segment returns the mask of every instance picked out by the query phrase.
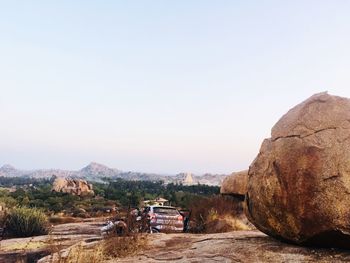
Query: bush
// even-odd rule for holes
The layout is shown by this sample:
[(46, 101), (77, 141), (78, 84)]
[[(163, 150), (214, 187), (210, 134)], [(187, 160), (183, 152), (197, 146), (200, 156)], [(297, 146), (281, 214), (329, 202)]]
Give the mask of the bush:
[[(231, 223), (229, 224), (222, 219), (231, 217), (234, 218), (239, 218), (243, 213), (242, 203), (239, 201), (228, 196), (219, 196), (205, 197), (197, 196), (197, 198), (193, 198), (190, 203), (189, 207), (191, 211), (190, 224), (191, 232), (200, 233), (227, 232), (226, 231), (232, 230)], [(224, 222), (226, 226), (221, 226)]]
[(0, 211), (0, 228), (4, 227), (5, 225), (7, 215), (5, 211)]
[(37, 209), (33, 208), (22, 207), (18, 207), (12, 209), (7, 216), (5, 226), (6, 232), (10, 235), (16, 237), (27, 237), (46, 234), (48, 233), (48, 221), (46, 215), (41, 211)]

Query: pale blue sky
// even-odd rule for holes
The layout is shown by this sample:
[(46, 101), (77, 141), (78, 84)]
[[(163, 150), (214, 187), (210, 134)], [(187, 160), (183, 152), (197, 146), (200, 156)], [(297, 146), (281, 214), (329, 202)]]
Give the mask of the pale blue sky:
[(42, 168), (57, 168), (78, 169), (93, 160), (119, 169), (152, 172), (175, 173), (184, 171), (226, 173), (247, 168), (258, 152), (263, 138), (269, 137), (271, 127), (288, 109), (315, 93), (327, 90), (332, 94), (350, 97), (350, 1), (181, 1), (0, 1), (0, 161), (23, 169)]

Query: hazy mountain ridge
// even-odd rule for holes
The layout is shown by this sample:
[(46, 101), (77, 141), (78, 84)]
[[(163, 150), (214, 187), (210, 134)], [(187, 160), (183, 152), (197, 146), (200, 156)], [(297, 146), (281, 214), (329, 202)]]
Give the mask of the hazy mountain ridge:
[[(168, 175), (151, 173), (147, 173), (127, 171), (122, 171), (118, 169), (108, 167), (102, 164), (91, 162), (89, 165), (77, 171), (57, 169), (48, 169), (26, 170), (20, 170), (8, 164), (5, 165), (0, 168), (0, 176), (9, 177), (23, 177), (44, 178), (48, 178), (53, 176), (62, 177), (82, 178), (91, 181), (101, 181), (102, 177), (115, 178), (120, 178), (128, 180), (133, 180), (154, 181), (161, 180), (167, 183), (184, 183), (187, 174), (183, 173), (180, 173), (176, 175)], [(192, 178), (191, 183), (194, 184), (221, 185), (222, 180), (228, 175), (216, 174), (195, 175), (191, 174)]]

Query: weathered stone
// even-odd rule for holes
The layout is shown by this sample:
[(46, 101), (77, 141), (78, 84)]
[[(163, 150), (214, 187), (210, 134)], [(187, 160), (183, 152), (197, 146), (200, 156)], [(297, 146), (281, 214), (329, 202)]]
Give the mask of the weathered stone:
[(207, 263), (216, 262), (239, 262), (243, 263), (262, 262), (276, 263), (285, 262), (306, 262), (311, 263), (348, 262), (350, 259), (350, 252), (345, 250), (329, 249), (321, 249), (307, 248), (283, 243), (273, 239), (258, 231), (235, 231), (233, 232), (214, 234), (160, 234), (148, 236), (147, 248), (137, 254), (124, 258), (114, 259), (107, 261), (108, 263), (121, 262), (125, 263), (144, 262), (142, 263), (167, 262), (185, 263), (190, 262), (203, 262)]
[(260, 230), (272, 236), (295, 243), (326, 246), (350, 247), (350, 99), (332, 96), (325, 93), (315, 95), (292, 109), (280, 119), (272, 129), (272, 138), (264, 140), (259, 153), (249, 169), (246, 202), (246, 213), (251, 222)]
[(235, 172), (228, 176), (224, 179), (220, 189), (220, 193), (223, 194), (228, 194), (236, 196), (242, 199), (244, 199), (244, 197), (247, 191), (248, 170), (243, 170), (245, 171)]
[[(50, 235), (46, 235), (22, 238), (14, 238), (4, 239), (1, 241), (0, 258), (1, 263), (35, 262), (47, 262), (47, 263), (67, 261), (67, 259), (62, 257), (56, 257), (58, 249), (64, 251), (72, 247), (77, 246), (88, 244), (90, 245), (102, 238), (100, 235), (100, 228), (105, 222), (105, 218), (95, 218), (93, 219), (85, 220), (81, 222), (60, 224), (52, 226)], [(51, 256), (43, 257), (50, 254), (53, 253), (54, 257)], [(53, 246), (57, 246), (55, 250), (52, 250)], [(60, 253), (62, 256), (64, 253)]]
[(94, 193), (93, 188), (92, 190), (92, 185), (87, 183), (85, 180), (77, 179), (60, 178), (56, 178), (54, 182), (53, 183), (52, 191), (58, 192), (67, 193), (75, 195), (93, 195)]

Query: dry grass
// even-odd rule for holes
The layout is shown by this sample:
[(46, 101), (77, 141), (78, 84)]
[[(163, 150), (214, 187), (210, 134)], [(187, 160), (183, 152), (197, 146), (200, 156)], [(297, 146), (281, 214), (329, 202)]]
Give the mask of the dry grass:
[(106, 260), (120, 258), (132, 255), (147, 247), (147, 241), (145, 236), (141, 235), (129, 235), (131, 236), (117, 237), (108, 237), (100, 242), (96, 242), (92, 244), (88, 244), (80, 243), (62, 251), (59, 244), (52, 247), (53, 248), (50, 262), (55, 263), (84, 263), (88, 262), (95, 263), (100, 263)]
[(213, 219), (208, 218), (205, 224), (205, 232), (208, 233), (217, 233), (234, 231), (245, 230), (251, 230), (250, 226), (240, 217), (236, 217), (232, 215), (228, 214), (224, 215), (221, 215)]
[(215, 196), (208, 198), (202, 198), (198, 200), (194, 200), (193, 204), (191, 206), (191, 216), (190, 220), (191, 232), (198, 233), (212, 233), (225, 232), (239, 230), (246, 230), (250, 229), (248, 225), (242, 220), (243, 216), (243, 212), (242, 203), (235, 199), (228, 196)]
[(102, 251), (101, 246), (97, 246), (93, 248), (85, 248), (82, 244), (78, 244), (80, 245), (74, 246), (67, 251), (69, 252), (65, 254), (67, 255), (60, 255), (58, 259), (59, 260), (53, 260), (53, 262), (58, 263), (83, 263), (87, 262), (96, 263), (103, 261), (105, 258)]
[(122, 237), (112, 237), (107, 239), (102, 242), (102, 251), (106, 258), (116, 258), (128, 256), (133, 255), (140, 251), (141, 250), (146, 248), (147, 246), (147, 241), (145, 235), (136, 234), (134, 235)]
[(252, 227), (243, 220), (242, 219), (229, 217), (229, 218), (226, 219), (230, 224), (232, 226), (232, 230), (234, 231), (243, 230), (252, 230)]
[(1, 249), (1, 251), (10, 251), (21, 250), (25, 252), (28, 250), (43, 248), (47, 247), (46, 246), (46, 243), (42, 241), (29, 241), (27, 242), (18, 242), (7, 246), (3, 246)]

